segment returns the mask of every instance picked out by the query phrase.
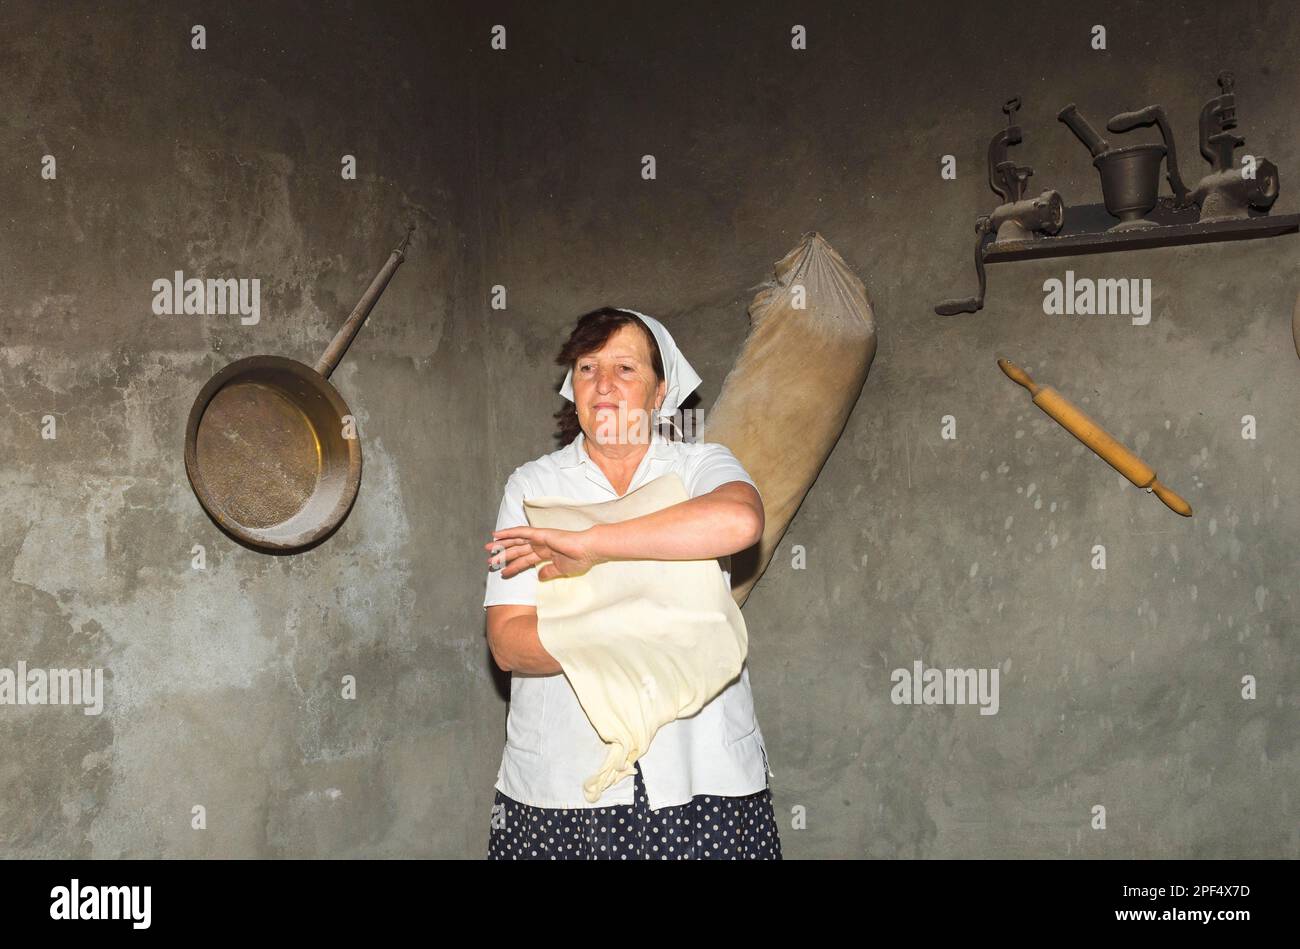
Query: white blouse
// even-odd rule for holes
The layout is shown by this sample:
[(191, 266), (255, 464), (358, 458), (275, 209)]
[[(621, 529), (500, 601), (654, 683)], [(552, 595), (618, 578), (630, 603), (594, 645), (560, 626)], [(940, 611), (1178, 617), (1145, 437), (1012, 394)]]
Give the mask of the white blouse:
[[(633, 804), (634, 775), (628, 775), (607, 789), (593, 805), (584, 798), (582, 783), (603, 760), (607, 749), (582, 709), (564, 673), (541, 675), (513, 672), (506, 741), (495, 787), (512, 799), (531, 806), (573, 809)], [(640, 762), (650, 809), (685, 804), (697, 795), (743, 796), (765, 789), (769, 772), (765, 743), (756, 718), (746, 662), (739, 677), (692, 717), (677, 719), (660, 728)], [(522, 505), (524, 497), (563, 496), (591, 504), (620, 497), (584, 447), (585, 435), (580, 433), (569, 445), (518, 467), (508, 478), (495, 529), (528, 524)], [(731, 451), (719, 443), (671, 441), (656, 431), (627, 491), (672, 471), (678, 474), (692, 499), (734, 480), (757, 486)], [(488, 572), (484, 607), (508, 604), (536, 606), (537, 565), (505, 580), (499, 572)], [(717, 559), (730, 587), (730, 556)]]

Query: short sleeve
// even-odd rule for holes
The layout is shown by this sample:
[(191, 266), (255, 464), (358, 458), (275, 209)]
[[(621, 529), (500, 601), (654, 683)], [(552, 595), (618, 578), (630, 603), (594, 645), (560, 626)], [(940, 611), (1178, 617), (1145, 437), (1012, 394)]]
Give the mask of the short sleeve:
[[(536, 589), (538, 581), (539, 564), (508, 578), (503, 578), (500, 571), (487, 571), (484, 611), (488, 606), (509, 604), (536, 606)], [(494, 530), (529, 524), (522, 507), (527, 485), (517, 469), (507, 481)]]
[(735, 456), (726, 446), (719, 443), (705, 443), (700, 450), (689, 460), (686, 472), (686, 485), (689, 496), (693, 498), (706, 494), (723, 484), (734, 481), (742, 481), (751, 485), (758, 491), (757, 485)]

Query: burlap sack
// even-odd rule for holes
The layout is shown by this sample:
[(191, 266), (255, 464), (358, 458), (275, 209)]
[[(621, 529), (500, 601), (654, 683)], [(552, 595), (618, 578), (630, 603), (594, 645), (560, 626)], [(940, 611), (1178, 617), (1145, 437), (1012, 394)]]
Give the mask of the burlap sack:
[[(861, 392), (876, 349), (875, 323), (865, 287), (835, 250), (815, 231), (775, 265), (774, 278), (755, 296), (748, 309), (752, 329), (705, 422), (698, 440), (722, 443), (733, 452), (757, 484), (765, 504), (765, 531), (758, 545), (732, 557), (732, 594), (741, 606), (769, 562), (796, 511), (829, 456)], [(802, 291), (804, 308), (796, 308)]]

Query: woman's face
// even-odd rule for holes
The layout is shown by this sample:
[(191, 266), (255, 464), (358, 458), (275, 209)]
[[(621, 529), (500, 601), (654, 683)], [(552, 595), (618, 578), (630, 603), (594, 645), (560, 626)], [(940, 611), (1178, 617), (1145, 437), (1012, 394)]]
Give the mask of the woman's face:
[(656, 379), (648, 342), (640, 329), (632, 325), (624, 325), (611, 335), (601, 350), (578, 357), (573, 368), (573, 386), (576, 409), (581, 427), (587, 438), (602, 444), (649, 444), (656, 409), (666, 394), (666, 381)]

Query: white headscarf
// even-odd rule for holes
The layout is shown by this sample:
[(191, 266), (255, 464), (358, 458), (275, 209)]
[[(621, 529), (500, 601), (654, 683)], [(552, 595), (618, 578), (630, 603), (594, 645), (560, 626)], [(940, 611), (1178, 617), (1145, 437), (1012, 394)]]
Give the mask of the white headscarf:
[[(657, 419), (667, 419), (676, 429), (675, 413), (682, 402), (698, 387), (702, 380), (679, 350), (668, 331), (658, 320), (637, 311), (625, 308), (613, 308), (637, 317), (650, 329), (658, 345), (667, 383), (665, 397), (657, 412)], [(575, 401), (572, 383), (572, 369), (566, 375), (559, 393), (568, 400)]]

